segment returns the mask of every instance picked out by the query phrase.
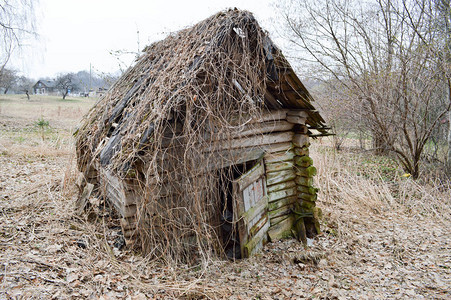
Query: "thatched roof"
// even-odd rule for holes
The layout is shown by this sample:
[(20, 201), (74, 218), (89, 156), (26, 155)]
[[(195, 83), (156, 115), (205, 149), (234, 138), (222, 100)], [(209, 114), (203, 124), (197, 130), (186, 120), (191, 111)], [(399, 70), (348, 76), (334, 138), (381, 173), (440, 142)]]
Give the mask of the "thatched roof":
[[(88, 180), (100, 180), (99, 192), (113, 203), (115, 198), (106, 191), (105, 185), (113, 182), (123, 182), (128, 192), (132, 193), (130, 202), (137, 207), (137, 215), (127, 219), (127, 226), (136, 231), (144, 251), (159, 255), (175, 257), (189, 257), (191, 252), (205, 253), (218, 250), (217, 213), (223, 211), (227, 189), (222, 190), (219, 186), (234, 179), (239, 171), (232, 169), (243, 163), (238, 156), (249, 150), (260, 155), (264, 153), (259, 142), (250, 146), (236, 139), (238, 133), (247, 132), (258, 140), (263, 136), (255, 136), (260, 122), (269, 110), (299, 109), (308, 112), (307, 125), (324, 132), (324, 121), (311, 104), (313, 100), (277, 47), (271, 41), (266, 32), (261, 29), (250, 12), (235, 10), (221, 12), (191, 27), (171, 35), (165, 39), (147, 47), (134, 66), (130, 68), (90, 110), (77, 134), (77, 159), (79, 170), (83, 172)], [(118, 187), (117, 192), (125, 198), (125, 190)], [(126, 201), (118, 200), (119, 206)]]
[(78, 135), (77, 144), (80, 166), (89, 164), (91, 160), (99, 159), (102, 165), (114, 165), (117, 170), (126, 170), (139, 153), (154, 151), (160, 147), (154, 144), (159, 144), (170, 119), (176, 120), (184, 126), (180, 134), (191, 137), (192, 133), (204, 131), (215, 131), (219, 128), (229, 128), (267, 109), (291, 108), (308, 110), (307, 124), (312, 128), (324, 131), (324, 121), (312, 105), (313, 99), (279, 50), (260, 27), (251, 13), (235, 9), (219, 13), (191, 27), (173, 34), (163, 40), (146, 47), (134, 66), (127, 71), (94, 106), (86, 117)]

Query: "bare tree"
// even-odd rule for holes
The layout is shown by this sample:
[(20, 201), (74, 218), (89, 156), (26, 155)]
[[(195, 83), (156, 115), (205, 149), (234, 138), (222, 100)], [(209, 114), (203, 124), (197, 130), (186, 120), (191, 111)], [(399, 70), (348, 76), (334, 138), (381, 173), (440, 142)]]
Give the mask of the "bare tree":
[(62, 93), (63, 99), (64, 100), (69, 93), (71, 91), (75, 89), (76, 87), (74, 80), (75, 75), (72, 73), (68, 73), (66, 74), (62, 74), (58, 75), (55, 81), (55, 87)]
[(35, 28), (35, 6), (39, 2), (35, 0), (0, 0), (0, 74), (2, 74), (5, 67), (10, 60), (13, 53), (22, 47), (27, 39), (36, 37)]
[(30, 98), (30, 95), (34, 81), (31, 79), (24, 76), (21, 76), (17, 78), (16, 83), (16, 89), (17, 91), (25, 93), (29, 102)]
[(3, 88), (3, 93), (6, 94), (15, 84), (17, 80), (17, 75), (15, 70), (4, 68), (2, 72), (0, 74), (0, 88)]
[[(448, 95), (448, 100), (451, 104), (451, 0), (435, 0), (435, 7), (438, 13), (437, 19), (436, 26), (441, 37), (442, 45), (441, 50), (439, 47), (439, 54), (442, 54), (443, 60), (444, 63), (440, 65), (442, 68), (444, 76), (447, 82), (448, 90), (447, 97)], [(448, 112), (448, 136), (447, 140), (448, 144), (447, 167), (447, 173), (451, 176), (451, 112)]]
[(438, 15), (431, 0), (375, 0), (363, 3), (355, 0), (341, 0), (309, 1), (288, 0), (282, 7), (288, 31), (287, 38), (302, 55), (296, 56), (305, 63), (319, 65), (322, 71), (317, 74), (326, 82), (335, 93), (352, 101), (348, 114), (371, 134), (375, 150), (379, 152), (387, 151), (394, 154), (407, 172), (416, 178), (419, 174), (419, 166), (425, 146), (433, 131), (450, 107), (444, 96), (447, 86), (440, 66), (443, 62), (438, 55), (435, 47), (438, 37), (437, 31), (430, 26)]

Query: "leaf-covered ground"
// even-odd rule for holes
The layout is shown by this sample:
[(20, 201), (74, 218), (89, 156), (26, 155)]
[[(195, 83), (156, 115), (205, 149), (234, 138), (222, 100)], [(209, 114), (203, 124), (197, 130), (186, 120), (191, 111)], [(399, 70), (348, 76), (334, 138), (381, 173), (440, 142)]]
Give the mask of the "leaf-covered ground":
[[(262, 253), (250, 259), (233, 262), (210, 259), (209, 265), (189, 268), (175, 267), (120, 249), (119, 228), (107, 211), (101, 211), (100, 216), (89, 219), (74, 214), (74, 204), (77, 194), (74, 184), (75, 173), (73, 149), (70, 145), (70, 131), (63, 126), (50, 128), (43, 135), (31, 120), (13, 118), (0, 114), (0, 299), (30, 298), (59, 299), (73, 298), (102, 299), (300, 299), (308, 298), (337, 299), (451, 299), (451, 224), (447, 209), (450, 205), (450, 190), (443, 186), (437, 186), (433, 192), (413, 183), (401, 182), (397, 189), (386, 190), (366, 177), (360, 183), (351, 181), (357, 179), (344, 171), (345, 165), (332, 165), (327, 151), (319, 151), (323, 146), (314, 148), (314, 157), (319, 169), (317, 184), (321, 189), (318, 205), (323, 208), (324, 217), (322, 227), (324, 233), (313, 240), (306, 250), (295, 239), (268, 244)], [(26, 138), (17, 138), (27, 132)]]

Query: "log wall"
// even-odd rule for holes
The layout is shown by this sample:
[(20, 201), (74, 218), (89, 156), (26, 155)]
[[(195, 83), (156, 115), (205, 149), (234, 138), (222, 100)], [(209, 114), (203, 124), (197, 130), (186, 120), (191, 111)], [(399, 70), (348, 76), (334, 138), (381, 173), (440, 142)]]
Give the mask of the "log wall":
[[(208, 153), (212, 153), (224, 159), (216, 161), (209, 161), (206, 166), (199, 162), (200, 168), (208, 172), (231, 165), (259, 159), (263, 156), (267, 199), (267, 209), (269, 222), (265, 223), (264, 229), (267, 233), (267, 238), (271, 241), (294, 236), (306, 243), (306, 237), (319, 232), (319, 226), (317, 220), (317, 210), (315, 206), (317, 190), (313, 186), (313, 176), (317, 173), (309, 154), (309, 139), (305, 122), (308, 115), (303, 111), (278, 111), (268, 114), (255, 122), (262, 122), (256, 127), (244, 128), (234, 136), (232, 140), (223, 141), (214, 139), (210, 147), (204, 150)], [(141, 199), (136, 191), (143, 189), (129, 182), (122, 181), (113, 174), (99, 166), (100, 170), (100, 184), (104, 189), (104, 193), (122, 216), (121, 224), (127, 243), (133, 242), (136, 235), (137, 220), (140, 216)], [(161, 182), (159, 186), (161, 190), (159, 194), (163, 196), (164, 188), (171, 189), (167, 182)], [(247, 249), (250, 254), (262, 245), (252, 245), (251, 249)], [(174, 143), (168, 140), (168, 146)], [(152, 185), (151, 181), (147, 183)]]

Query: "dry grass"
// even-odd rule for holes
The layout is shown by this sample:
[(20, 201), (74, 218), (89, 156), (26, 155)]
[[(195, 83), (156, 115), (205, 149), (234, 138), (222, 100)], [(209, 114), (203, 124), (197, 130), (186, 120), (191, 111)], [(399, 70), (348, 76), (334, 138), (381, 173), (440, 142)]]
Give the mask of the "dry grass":
[[(14, 138), (14, 133), (22, 133), (39, 115), (30, 114), (29, 119), (18, 122), (3, 109), (0, 119), (2, 126), (0, 137), (0, 223), (0, 298), (95, 298), (100, 297), (109, 298), (204, 299), (226, 299), (343, 298), (347, 299), (376, 298), (420, 298), (449, 299), (451, 295), (449, 289), (451, 283), (450, 186), (433, 178), (424, 178), (421, 182), (401, 177), (403, 173), (386, 158), (353, 151), (334, 152), (327, 144), (313, 143), (311, 152), (318, 170), (316, 184), (320, 189), (318, 205), (324, 212), (322, 227), (324, 234), (315, 239), (312, 246), (307, 249), (294, 240), (268, 244), (262, 253), (250, 259), (231, 262), (210, 259), (207, 265), (188, 266), (157, 262), (151, 258), (116, 247), (120, 230), (109, 210), (100, 203), (98, 216), (76, 216), (74, 207), (77, 191), (74, 186), (75, 168), (73, 141), (69, 130), (53, 126), (55, 136), (68, 142), (58, 144), (47, 136), (43, 141), (40, 132), (31, 130), (24, 142)], [(61, 118), (57, 124), (66, 124)]]
[(314, 144), (312, 152), (314, 161), (318, 171), (316, 182), (320, 190), (319, 198), (322, 199), (320, 206), (347, 211), (349, 215), (362, 216), (370, 212), (374, 214), (385, 215), (396, 213), (404, 214), (422, 219), (427, 218), (444, 224), (451, 222), (451, 199), (450, 195), (451, 181), (441, 179), (433, 174), (423, 173), (423, 177), (416, 181), (408, 177), (403, 177), (404, 173), (394, 160), (383, 156), (377, 156), (369, 152), (349, 151), (337, 152), (331, 147)]

